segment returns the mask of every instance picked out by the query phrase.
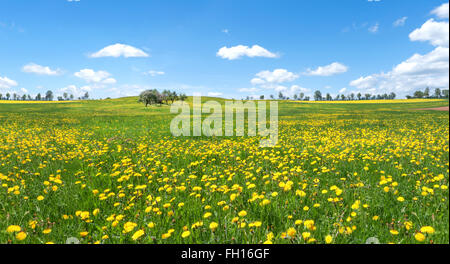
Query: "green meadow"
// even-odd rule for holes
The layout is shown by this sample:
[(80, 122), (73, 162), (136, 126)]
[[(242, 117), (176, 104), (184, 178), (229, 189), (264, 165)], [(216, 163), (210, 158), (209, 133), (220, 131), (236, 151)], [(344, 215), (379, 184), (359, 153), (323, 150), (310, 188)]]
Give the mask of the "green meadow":
[[(417, 100), (405, 101), (331, 103), (279, 101), (279, 144), (273, 148), (259, 148), (259, 137), (174, 137), (170, 132), (170, 123), (173, 117), (168, 106), (144, 106), (134, 97), (120, 99), (47, 104), (17, 103), (0, 103), (0, 243), (66, 243), (67, 239), (74, 238), (81, 243), (136, 243), (151, 244), (196, 243), (269, 244), (306, 243), (361, 244), (374, 237), (381, 243), (418, 244), (449, 244), (449, 111), (416, 110), (448, 106), (448, 100)], [(224, 104), (221, 98), (203, 98), (204, 102), (212, 99)]]

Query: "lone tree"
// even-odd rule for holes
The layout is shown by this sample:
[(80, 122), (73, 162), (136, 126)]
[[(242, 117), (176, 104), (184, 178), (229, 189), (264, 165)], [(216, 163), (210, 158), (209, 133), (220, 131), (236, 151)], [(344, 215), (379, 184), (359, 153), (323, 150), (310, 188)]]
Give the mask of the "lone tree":
[(174, 101), (180, 100), (179, 99), (179, 98), (178, 94), (174, 91), (172, 92), (170, 92), (169, 100), (170, 99), (173, 105)]
[(284, 96), (282, 92), (280, 90), (278, 97), (280, 100), (284, 99)]
[(424, 93), (421, 91), (416, 91), (414, 94), (414, 98), (423, 98), (424, 97)]
[(180, 94), (179, 98), (182, 102), (183, 101), (187, 100), (188, 96), (185, 94)]
[(157, 102), (160, 95), (158, 91), (156, 90), (146, 90), (141, 93), (139, 97), (139, 102), (140, 102), (144, 103), (147, 108), (149, 106), (147, 105), (152, 105), (152, 104)]
[(394, 100), (395, 99), (397, 95), (393, 92), (391, 92), (389, 96), (389, 99)]
[(322, 99), (322, 94), (318, 89), (316, 92), (315, 90), (314, 97), (315, 101), (321, 101)]
[(48, 101), (53, 101), (54, 96), (52, 90), (51, 92), (50, 90), (46, 92), (45, 100), (46, 99)]
[(424, 92), (423, 94), (425, 98), (429, 98), (430, 96), (430, 89), (431, 88), (427, 87)]
[(435, 97), (439, 99), (440, 97), (441, 99), (441, 90), (438, 88), (436, 88), (435, 91)]

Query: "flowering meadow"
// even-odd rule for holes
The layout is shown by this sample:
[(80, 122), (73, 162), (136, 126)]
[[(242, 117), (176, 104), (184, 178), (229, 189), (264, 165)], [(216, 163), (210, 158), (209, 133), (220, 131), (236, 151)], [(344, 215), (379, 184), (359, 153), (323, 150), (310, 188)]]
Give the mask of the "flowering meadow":
[(63, 243), (74, 240), (84, 244), (109, 243), (177, 244), (181, 243), (286, 244), (291, 243), (348, 244), (372, 242), (433, 244), (449, 242), (449, 112), (413, 110), (448, 105), (448, 101), (431, 101), (421, 100), (371, 104), (360, 103), (342, 104), (279, 102), (279, 144), (274, 148), (259, 148), (259, 137), (173, 137), (170, 132), (171, 115), (167, 106), (146, 108), (137, 102), (137, 98), (57, 104), (0, 104), (0, 243)]

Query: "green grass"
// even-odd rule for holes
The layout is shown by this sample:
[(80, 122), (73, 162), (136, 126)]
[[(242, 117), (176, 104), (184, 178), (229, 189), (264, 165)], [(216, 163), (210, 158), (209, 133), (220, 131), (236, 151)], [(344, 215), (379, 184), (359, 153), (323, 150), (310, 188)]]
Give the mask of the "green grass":
[[(144, 108), (134, 97), (111, 100), (78, 102), (62, 104), (0, 104), (0, 243), (65, 243), (67, 238), (74, 237), (85, 243), (264, 243), (270, 231), (274, 234), (273, 243), (325, 243), (325, 237), (330, 235), (335, 243), (364, 243), (369, 237), (377, 237), (381, 243), (449, 243), (448, 160), (449, 112), (419, 111), (414, 109), (448, 106), (448, 101), (430, 102), (367, 104), (323, 104), (288, 102), (279, 102), (280, 128), (280, 141), (277, 147), (270, 149), (259, 149), (259, 138), (245, 137), (220, 138), (194, 137), (173, 138), (169, 129), (172, 117), (167, 106)], [(16, 239), (17, 232), (7, 233), (7, 227), (17, 224), (28, 236), (23, 240)], [(126, 222), (136, 223), (136, 227), (128, 233), (123, 233)], [(296, 225), (296, 221), (314, 220), (314, 226)], [(135, 241), (131, 236), (141, 228), (146, 233)], [(436, 231), (430, 235), (420, 228), (430, 225)], [(231, 222), (244, 209), (248, 214), (239, 218), (238, 223)], [(425, 234), (424, 242), (417, 241), (415, 235), (420, 232)], [(91, 213), (87, 219), (76, 215), (78, 211)], [(292, 238), (284, 235), (291, 228), (296, 231)], [(182, 238), (183, 229), (190, 230), (190, 236)], [(209, 228), (211, 221), (219, 225), (214, 231)], [(172, 229), (173, 233), (166, 240), (161, 237)], [(193, 229), (193, 224), (203, 220), (203, 225)], [(261, 226), (249, 227), (253, 222), (261, 222)], [(405, 223), (412, 223), (411, 228), (405, 229)], [(211, 212), (211, 217), (203, 218), (206, 212)], [(146, 226), (151, 222), (155, 224), (154, 229)], [(51, 229), (51, 233), (43, 234), (44, 229)], [(264, 200), (271, 201), (266, 205), (260, 204)], [(114, 223), (118, 215), (124, 218)], [(89, 232), (84, 238), (79, 232)], [(34, 228), (28, 224), (36, 220)], [(44, 200), (38, 201), (37, 196), (43, 196)], [(100, 199), (102, 193), (108, 198)], [(360, 200), (359, 208), (354, 204)]]

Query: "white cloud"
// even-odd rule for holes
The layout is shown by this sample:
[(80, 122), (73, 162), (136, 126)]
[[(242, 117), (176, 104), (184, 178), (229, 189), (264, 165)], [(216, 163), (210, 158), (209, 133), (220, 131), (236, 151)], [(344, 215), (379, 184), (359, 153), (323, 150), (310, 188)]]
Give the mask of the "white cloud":
[(280, 86), (276, 86), (274, 90), (277, 92), (282, 92), (284, 96), (288, 97), (292, 97), (296, 94), (302, 93), (306, 94), (310, 94), (311, 92), (311, 90), (307, 88), (302, 87), (298, 85), (293, 85), (289, 87), (278, 85)]
[(275, 54), (271, 52), (260, 46), (256, 45), (252, 46), (251, 48), (247, 46), (241, 45), (240, 45), (232, 47), (228, 48), (229, 47), (223, 47), (217, 52), (217, 56), (222, 58), (224, 59), (233, 60), (238, 59), (245, 56), (253, 58), (254, 57), (259, 57), (274, 58), (279, 57)]
[(146, 73), (144, 74), (148, 75), (152, 76), (152, 77), (165, 75), (165, 72), (161, 71), (149, 70), (151, 71), (149, 71)]
[(294, 85), (290, 87), (292, 88), (290, 89), (293, 94), (298, 93), (296, 92), (310, 93), (311, 91), (310, 89), (302, 87), (298, 85)]
[(305, 75), (316, 76), (330, 76), (344, 73), (348, 71), (348, 67), (340, 63), (336, 62), (334, 62), (329, 65), (323, 66), (321, 66), (314, 70), (310, 69), (309, 69), (304, 73)]
[(370, 27), (369, 27), (368, 31), (372, 33), (377, 33), (379, 30), (379, 23), (376, 23), (376, 24)]
[(397, 20), (392, 24), (396, 27), (404, 26), (408, 17), (404, 16), (406, 17), (403, 17)]
[(393, 68), (390, 72), (384, 73), (374, 74), (360, 78), (351, 82), (350, 85), (359, 89), (360, 90), (372, 93), (386, 93), (395, 92), (399, 95), (404, 96), (416, 90), (428, 87), (449, 88), (449, 48), (441, 47), (437, 47), (432, 51), (424, 55), (416, 54)]
[[(434, 88), (448, 89), (449, 85), (449, 22), (436, 22), (433, 18), (424, 23), (421, 27), (413, 31), (409, 36), (411, 41), (426, 41), (435, 47), (431, 52), (424, 54), (415, 54), (406, 60), (400, 63), (387, 73), (383, 72), (367, 76), (363, 76), (356, 80), (350, 82), (350, 85), (357, 88), (361, 91), (373, 93), (387, 93), (394, 92), (401, 96), (404, 96), (420, 89), (422, 90), (427, 87)], [(442, 17), (444, 17), (443, 12), (441, 12)]]
[(114, 84), (118, 82), (113, 78), (108, 78), (106, 79), (105, 79), (101, 82), (104, 84)]
[(17, 82), (6, 77), (1, 77), (0, 75), (0, 89), (10, 89), (10, 88), (18, 86), (18, 84)]
[(64, 93), (73, 94), (75, 98), (82, 97), (86, 92), (90, 92), (92, 91), (92, 87), (90, 86), (83, 86), (79, 88), (77, 86), (73, 85), (70, 85), (59, 90), (62, 95)]
[(437, 22), (433, 19), (430, 19), (418, 29), (414, 30), (409, 36), (412, 41), (429, 41), (432, 45), (437, 46), (449, 47), (449, 22)]
[(279, 85), (277, 86), (275, 86), (274, 90), (278, 92), (285, 92), (289, 89), (285, 86)]
[(251, 83), (258, 87), (240, 89), (240, 92), (250, 92), (252, 93), (261, 91), (262, 89), (266, 90), (272, 90), (276, 92), (281, 92), (286, 93), (287, 96), (291, 96), (298, 91), (307, 91), (306, 89), (301, 87), (297, 85), (293, 85), (289, 87), (282, 85), (284, 83), (291, 82), (299, 78), (299, 75), (288, 71), (285, 69), (277, 69), (273, 71), (262, 71), (256, 74), (256, 77), (251, 80)]
[(23, 65), (22, 71), (28, 73), (34, 73), (40, 75), (47, 75), (52, 76), (59, 75), (61, 74), (61, 70), (58, 69), (54, 70), (47, 66), (42, 66), (34, 63), (30, 63), (24, 66)]
[(272, 72), (270, 71), (262, 71), (256, 74), (256, 78), (252, 79), (251, 82), (254, 85), (260, 85), (271, 84), (289, 82), (296, 80), (299, 76), (298, 75), (288, 71), (285, 69), (277, 69)]
[(111, 45), (106, 47), (95, 53), (90, 55), (90, 57), (94, 58), (109, 57), (116, 57), (114, 58), (123, 57), (127, 58), (134, 57), (149, 57), (149, 55), (140, 49), (127, 45), (118, 43), (118, 44)]
[(24, 88), (21, 88), (20, 90), (22, 94), (24, 94), (28, 93), (28, 90)]
[(435, 74), (448, 73), (449, 67), (449, 49), (444, 47), (438, 47), (429, 53), (424, 55), (416, 54), (411, 57), (398, 65), (393, 69), (392, 73), (398, 75), (422, 75)]
[(345, 88), (340, 89), (339, 92), (340, 93), (345, 93), (347, 90), (347, 88), (343, 87)]
[(448, 19), (449, 17), (449, 3), (445, 3), (443, 4), (432, 11), (431, 13), (435, 15), (439, 18), (444, 19)]
[(97, 72), (91, 69), (83, 69), (78, 72), (77, 72), (73, 75), (75, 76), (86, 81), (86, 82), (93, 83), (114, 84), (117, 82), (114, 78), (110, 78), (111, 74), (105, 71), (97, 71)]

